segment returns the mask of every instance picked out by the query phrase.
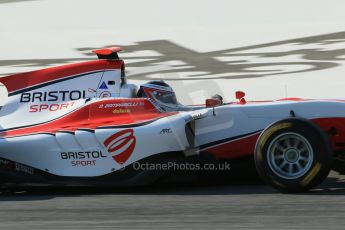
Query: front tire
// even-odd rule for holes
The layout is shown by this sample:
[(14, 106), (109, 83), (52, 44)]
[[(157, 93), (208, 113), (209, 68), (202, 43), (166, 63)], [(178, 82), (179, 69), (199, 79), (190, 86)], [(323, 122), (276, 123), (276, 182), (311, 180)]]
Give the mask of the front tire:
[(271, 125), (263, 131), (258, 140), (256, 145), (254, 157), (257, 170), (262, 179), (269, 184), (280, 191), (285, 193), (298, 192), (304, 192), (320, 184), (328, 175), (330, 171), (332, 162), (332, 153), (329, 140), (325, 134), (319, 127), (307, 120), (296, 118), (292, 118), (279, 121)]

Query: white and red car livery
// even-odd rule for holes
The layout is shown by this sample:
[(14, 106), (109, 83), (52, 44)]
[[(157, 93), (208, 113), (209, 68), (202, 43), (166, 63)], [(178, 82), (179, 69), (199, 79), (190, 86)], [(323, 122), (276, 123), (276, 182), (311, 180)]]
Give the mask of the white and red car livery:
[(286, 192), (304, 191), (318, 185), (328, 174), (332, 166), (339, 171), (344, 171), (345, 129), (345, 100), (305, 100), (294, 98), (263, 102), (246, 102), (243, 93), (237, 92), (238, 102), (224, 104), (217, 98), (206, 100), (205, 106), (184, 106), (175, 101), (173, 90), (164, 84), (148, 83), (145, 88), (138, 89), (135, 85), (127, 83), (124, 62), (118, 58), (117, 52), (122, 49), (115, 47), (93, 51), (98, 55), (99, 60), (67, 65), (3, 77), (0, 80), (8, 90), (8, 100), (0, 111), (0, 171), (2, 183), (68, 185), (138, 185), (153, 183), (165, 173), (133, 169), (133, 164), (152, 162), (159, 163), (192, 159), (196, 161), (206, 156), (226, 161), (254, 155), (257, 170), (263, 179), (279, 190)]

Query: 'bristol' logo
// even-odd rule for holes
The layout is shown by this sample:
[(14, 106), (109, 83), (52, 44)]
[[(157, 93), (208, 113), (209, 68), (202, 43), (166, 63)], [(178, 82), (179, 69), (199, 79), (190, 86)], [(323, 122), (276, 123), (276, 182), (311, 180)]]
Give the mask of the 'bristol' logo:
[(126, 162), (133, 152), (136, 144), (136, 136), (135, 138), (133, 129), (127, 129), (116, 133), (107, 138), (104, 142), (104, 144), (106, 147), (109, 153), (111, 153), (112, 157), (116, 162), (120, 164), (124, 164)]

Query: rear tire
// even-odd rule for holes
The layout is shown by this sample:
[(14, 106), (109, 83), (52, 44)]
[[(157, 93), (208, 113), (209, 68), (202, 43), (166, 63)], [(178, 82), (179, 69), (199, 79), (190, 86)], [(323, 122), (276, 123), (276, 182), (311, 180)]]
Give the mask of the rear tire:
[(279, 121), (271, 125), (263, 131), (258, 140), (256, 145), (254, 157), (257, 170), (259, 174), (264, 181), (280, 191), (286, 193), (304, 192), (320, 184), (328, 175), (330, 171), (332, 162), (332, 153), (329, 140), (323, 131), (316, 125), (307, 120), (296, 118), (292, 118)]

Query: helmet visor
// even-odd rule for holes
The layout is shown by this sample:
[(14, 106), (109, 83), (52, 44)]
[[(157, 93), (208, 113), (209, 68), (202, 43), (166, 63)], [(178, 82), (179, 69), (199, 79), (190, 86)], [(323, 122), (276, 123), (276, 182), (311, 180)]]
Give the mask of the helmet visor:
[(154, 100), (158, 103), (167, 105), (171, 104), (175, 105), (178, 104), (175, 93), (172, 91), (154, 88), (143, 87), (143, 91), (144, 91), (146, 96), (153, 99)]
[(170, 92), (157, 90), (154, 90), (152, 93), (153, 98), (158, 102), (166, 104), (177, 104), (177, 101), (176, 96), (174, 92)]

